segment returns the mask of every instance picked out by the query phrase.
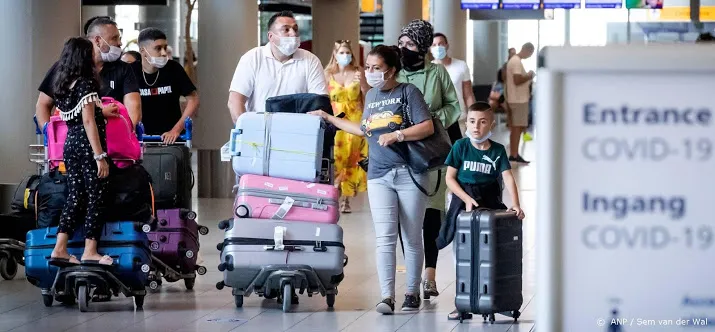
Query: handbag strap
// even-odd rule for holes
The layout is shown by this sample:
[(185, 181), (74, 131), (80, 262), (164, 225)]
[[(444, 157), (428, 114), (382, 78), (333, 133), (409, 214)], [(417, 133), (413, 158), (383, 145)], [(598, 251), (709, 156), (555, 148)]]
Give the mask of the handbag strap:
[(416, 180), (413, 175), (411, 169), (408, 165), (407, 169), (411, 179), (413, 182), (422, 193), (429, 197), (434, 197), (437, 193), (439, 190), (441, 183), (442, 174), (442, 170), (440, 168), (438, 171), (438, 177), (436, 186), (433, 192), (432, 193), (428, 193)]

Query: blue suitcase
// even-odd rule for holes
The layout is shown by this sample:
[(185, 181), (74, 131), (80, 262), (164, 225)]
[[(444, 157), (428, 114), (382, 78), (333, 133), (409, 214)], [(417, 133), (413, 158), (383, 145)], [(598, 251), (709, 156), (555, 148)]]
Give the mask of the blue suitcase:
[[(110, 222), (105, 225), (98, 249), (99, 253), (111, 256), (114, 261), (113, 274), (128, 287), (137, 290), (143, 290), (147, 283), (151, 261), (151, 252), (147, 235), (141, 229), (141, 224), (133, 222)], [(49, 259), (56, 242), (57, 227), (50, 227), (27, 232), (25, 254), (25, 268), (27, 280), (43, 290), (43, 296), (52, 287), (58, 268), (49, 264)], [(68, 252), (80, 259), (84, 248), (84, 232), (81, 226), (68, 243)]]

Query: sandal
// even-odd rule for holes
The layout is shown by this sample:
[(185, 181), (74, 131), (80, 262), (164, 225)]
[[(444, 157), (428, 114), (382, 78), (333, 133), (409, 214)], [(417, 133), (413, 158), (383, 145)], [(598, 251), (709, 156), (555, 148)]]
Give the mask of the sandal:
[(110, 256), (106, 255), (105, 255), (99, 260), (83, 260), (80, 262), (84, 265), (95, 265), (108, 266), (112, 266), (113, 262), (113, 260)]
[(69, 258), (51, 257), (48, 264), (60, 267), (64, 267), (68, 266), (79, 265), (80, 261), (74, 255), (70, 255)]

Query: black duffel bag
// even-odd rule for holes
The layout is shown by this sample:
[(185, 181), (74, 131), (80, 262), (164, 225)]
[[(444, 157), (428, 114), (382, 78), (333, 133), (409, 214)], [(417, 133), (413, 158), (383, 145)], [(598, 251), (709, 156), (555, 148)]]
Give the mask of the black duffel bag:
[(41, 177), (40, 181), (37, 188), (37, 227), (41, 228), (57, 226), (68, 195), (67, 180), (66, 176), (60, 173), (58, 169), (54, 169)]
[(31, 212), (35, 215), (35, 204), (37, 188), (40, 182), (41, 176), (37, 175), (32, 175), (27, 177), (16, 187), (11, 206), (12, 210), (21, 213)]
[(146, 222), (150, 221), (153, 215), (153, 196), (151, 186), (151, 177), (144, 167), (138, 164), (134, 164), (126, 168), (119, 168), (110, 166), (109, 179), (109, 188), (105, 201), (105, 205), (103, 219), (108, 222), (123, 221)]
[[(265, 111), (269, 113), (296, 113), (303, 114), (317, 110), (322, 110), (328, 114), (333, 115), (332, 105), (329, 96), (311, 93), (300, 93), (294, 94), (271, 97), (266, 100)], [(323, 154), (324, 158), (330, 158), (330, 153), (334, 145), (335, 135), (338, 128), (328, 123), (324, 135)], [(344, 113), (337, 116), (344, 117)]]

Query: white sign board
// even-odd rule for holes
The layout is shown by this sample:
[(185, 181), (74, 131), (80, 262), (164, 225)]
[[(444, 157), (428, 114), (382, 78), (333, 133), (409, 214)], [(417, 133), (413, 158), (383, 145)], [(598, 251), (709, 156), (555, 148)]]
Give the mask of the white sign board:
[(552, 332), (679, 331), (715, 331), (715, 47), (698, 45), (623, 46), (591, 48), (547, 48), (543, 65), (539, 70), (535, 112), (538, 150), (537, 181), (537, 309), (536, 331)]

